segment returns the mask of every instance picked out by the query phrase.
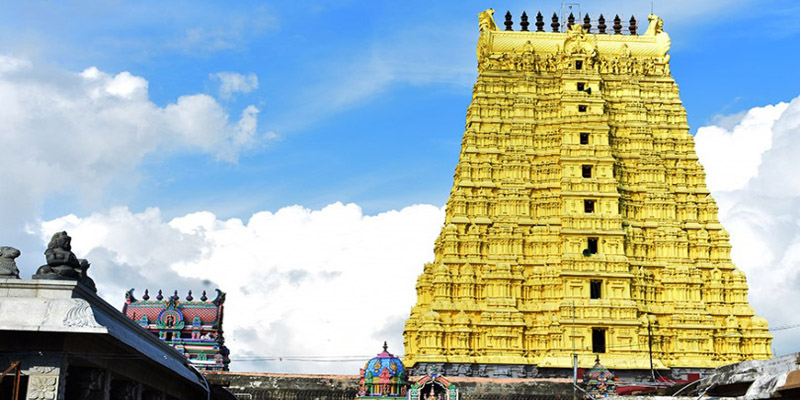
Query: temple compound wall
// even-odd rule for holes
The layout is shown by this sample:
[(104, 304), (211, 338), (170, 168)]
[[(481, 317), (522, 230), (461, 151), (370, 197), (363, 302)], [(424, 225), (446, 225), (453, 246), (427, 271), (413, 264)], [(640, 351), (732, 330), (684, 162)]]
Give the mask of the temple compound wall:
[[(360, 376), (354, 375), (310, 375), (259, 373), (209, 372), (205, 374), (210, 383), (225, 387), (240, 399), (265, 400), (351, 400), (356, 398)], [(507, 379), (502, 380), (483, 378), (448, 378), (458, 386), (460, 400), (479, 400), (483, 399), (506, 400), (571, 400), (573, 391), (571, 382), (563, 380)]]
[(499, 30), (489, 9), (481, 14), (477, 54), (479, 76), (474, 88), (443, 227), (435, 245), (435, 260), (425, 265), (416, 285), (418, 299), (405, 325), (405, 362), (412, 374), (419, 374), (433, 364), (451, 376), (532, 376), (571, 369), (575, 353), (580, 367), (589, 368), (598, 354), (606, 367), (616, 370), (670, 370), (690, 374), (738, 361), (770, 358), (770, 337), (766, 320), (756, 316), (748, 303), (746, 277), (731, 261), (729, 236), (718, 220), (718, 208), (705, 183), (705, 175), (697, 157), (677, 85), (670, 72), (670, 40), (659, 17), (651, 14), (646, 32), (640, 36), (633, 17), (625, 35), (619, 17), (608, 28), (602, 15), (595, 24), (587, 14), (581, 26), (571, 15), (564, 33), (555, 14), (547, 33), (541, 13), (533, 25), (523, 18), (523, 31), (514, 31), (510, 13), (506, 18), (506, 30)]

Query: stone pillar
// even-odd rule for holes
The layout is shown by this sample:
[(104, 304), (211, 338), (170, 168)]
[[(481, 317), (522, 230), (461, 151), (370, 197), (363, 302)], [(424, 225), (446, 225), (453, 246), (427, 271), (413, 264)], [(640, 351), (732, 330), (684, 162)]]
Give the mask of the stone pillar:
[(28, 375), (27, 400), (61, 400), (65, 399), (66, 369), (66, 361), (60, 358), (53, 358), (45, 357), (44, 359), (36, 360), (34, 364), (25, 370), (23, 374)]
[(122, 379), (112, 378), (111, 385), (111, 398), (115, 400), (141, 400), (142, 389), (142, 385), (139, 383)]
[(159, 392), (159, 391), (147, 388), (145, 388), (142, 392), (141, 400), (166, 400), (166, 396), (163, 392)]
[(66, 387), (66, 395), (68, 399), (93, 400), (110, 400), (110, 390), (111, 374), (106, 371), (101, 369), (80, 367), (71, 366), (68, 371), (68, 381)]

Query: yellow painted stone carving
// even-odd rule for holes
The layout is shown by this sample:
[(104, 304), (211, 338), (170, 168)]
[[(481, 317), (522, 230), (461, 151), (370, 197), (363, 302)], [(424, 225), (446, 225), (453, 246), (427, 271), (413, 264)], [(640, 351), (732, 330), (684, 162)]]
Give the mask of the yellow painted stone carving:
[(599, 333), (605, 343), (603, 365), (616, 369), (649, 369), (650, 339), (655, 368), (691, 367), (708, 368), (745, 360), (770, 358), (771, 339), (765, 319), (756, 316), (748, 303), (745, 276), (731, 263), (728, 235), (717, 219), (718, 209), (705, 184), (705, 174), (697, 159), (678, 88), (668, 69), (670, 41), (661, 19), (652, 14), (644, 36), (589, 34), (576, 24), (563, 33), (499, 31), (489, 10), (479, 15), (481, 32), (477, 47), (478, 73), (443, 229), (435, 244), (435, 260), (425, 266), (416, 286), (418, 301), (405, 325), (405, 364), (410, 367), (419, 362), (535, 364), (541, 367), (571, 368), (571, 353), (578, 353), (580, 366), (592, 367)]

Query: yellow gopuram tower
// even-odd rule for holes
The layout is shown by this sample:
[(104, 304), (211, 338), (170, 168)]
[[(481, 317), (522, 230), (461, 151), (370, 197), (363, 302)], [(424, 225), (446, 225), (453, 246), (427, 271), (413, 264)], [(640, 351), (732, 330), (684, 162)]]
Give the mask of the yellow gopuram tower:
[(629, 370), (669, 369), (688, 371), (715, 367), (744, 360), (769, 358), (771, 339), (765, 319), (757, 317), (748, 303), (745, 275), (731, 263), (729, 237), (717, 219), (718, 208), (709, 193), (676, 85), (669, 68), (670, 37), (662, 30), (663, 20), (651, 14), (646, 32), (637, 36), (634, 19), (624, 35), (618, 18), (607, 28), (601, 16), (593, 34), (588, 15), (581, 26), (569, 23), (567, 32), (561, 32), (554, 14), (550, 32), (544, 32), (541, 14), (532, 30), (511, 31), (510, 13), (506, 17), (506, 31), (498, 30), (490, 9), (479, 16), (481, 33), (477, 44), (478, 76), (467, 113), (466, 126), (443, 229), (435, 244), (435, 260), (425, 266), (416, 286), (418, 301), (405, 325), (405, 363), (415, 375), (434, 364), (447, 375), (501, 376), (531, 376), (536, 370), (572, 368), (575, 353), (580, 367), (592, 367), (597, 354), (607, 368)]

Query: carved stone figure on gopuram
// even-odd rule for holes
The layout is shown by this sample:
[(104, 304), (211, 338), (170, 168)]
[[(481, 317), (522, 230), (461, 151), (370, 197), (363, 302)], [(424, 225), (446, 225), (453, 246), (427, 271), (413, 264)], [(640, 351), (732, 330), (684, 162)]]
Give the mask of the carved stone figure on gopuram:
[(38, 268), (32, 279), (65, 280), (75, 280), (84, 285), (92, 291), (96, 292), (95, 282), (88, 275), (88, 270), (90, 263), (84, 259), (78, 259), (71, 250), (71, 238), (66, 231), (54, 233), (45, 251), (46, 264)]
[(435, 258), (418, 278), (416, 303), (405, 326), (405, 364), (413, 375), (421, 375), (433, 364), (449, 376), (529, 376), (557, 370), (572, 375), (573, 354), (577, 354), (579, 368), (591, 368), (598, 353), (608, 369), (650, 372), (651, 358), (654, 370), (701, 370), (745, 360), (771, 358), (767, 321), (756, 316), (748, 303), (746, 276), (731, 263), (729, 236), (717, 220), (718, 208), (705, 183), (678, 90), (669, 68), (670, 40), (659, 17), (651, 14), (645, 34), (639, 35), (635, 17), (623, 27), (621, 18), (589, 17), (563, 27), (555, 14), (546, 29), (541, 13), (532, 24), (525, 15), (516, 32), (510, 13), (498, 28), (489, 9), (479, 16), (478, 72), (442, 230), (435, 244)]

